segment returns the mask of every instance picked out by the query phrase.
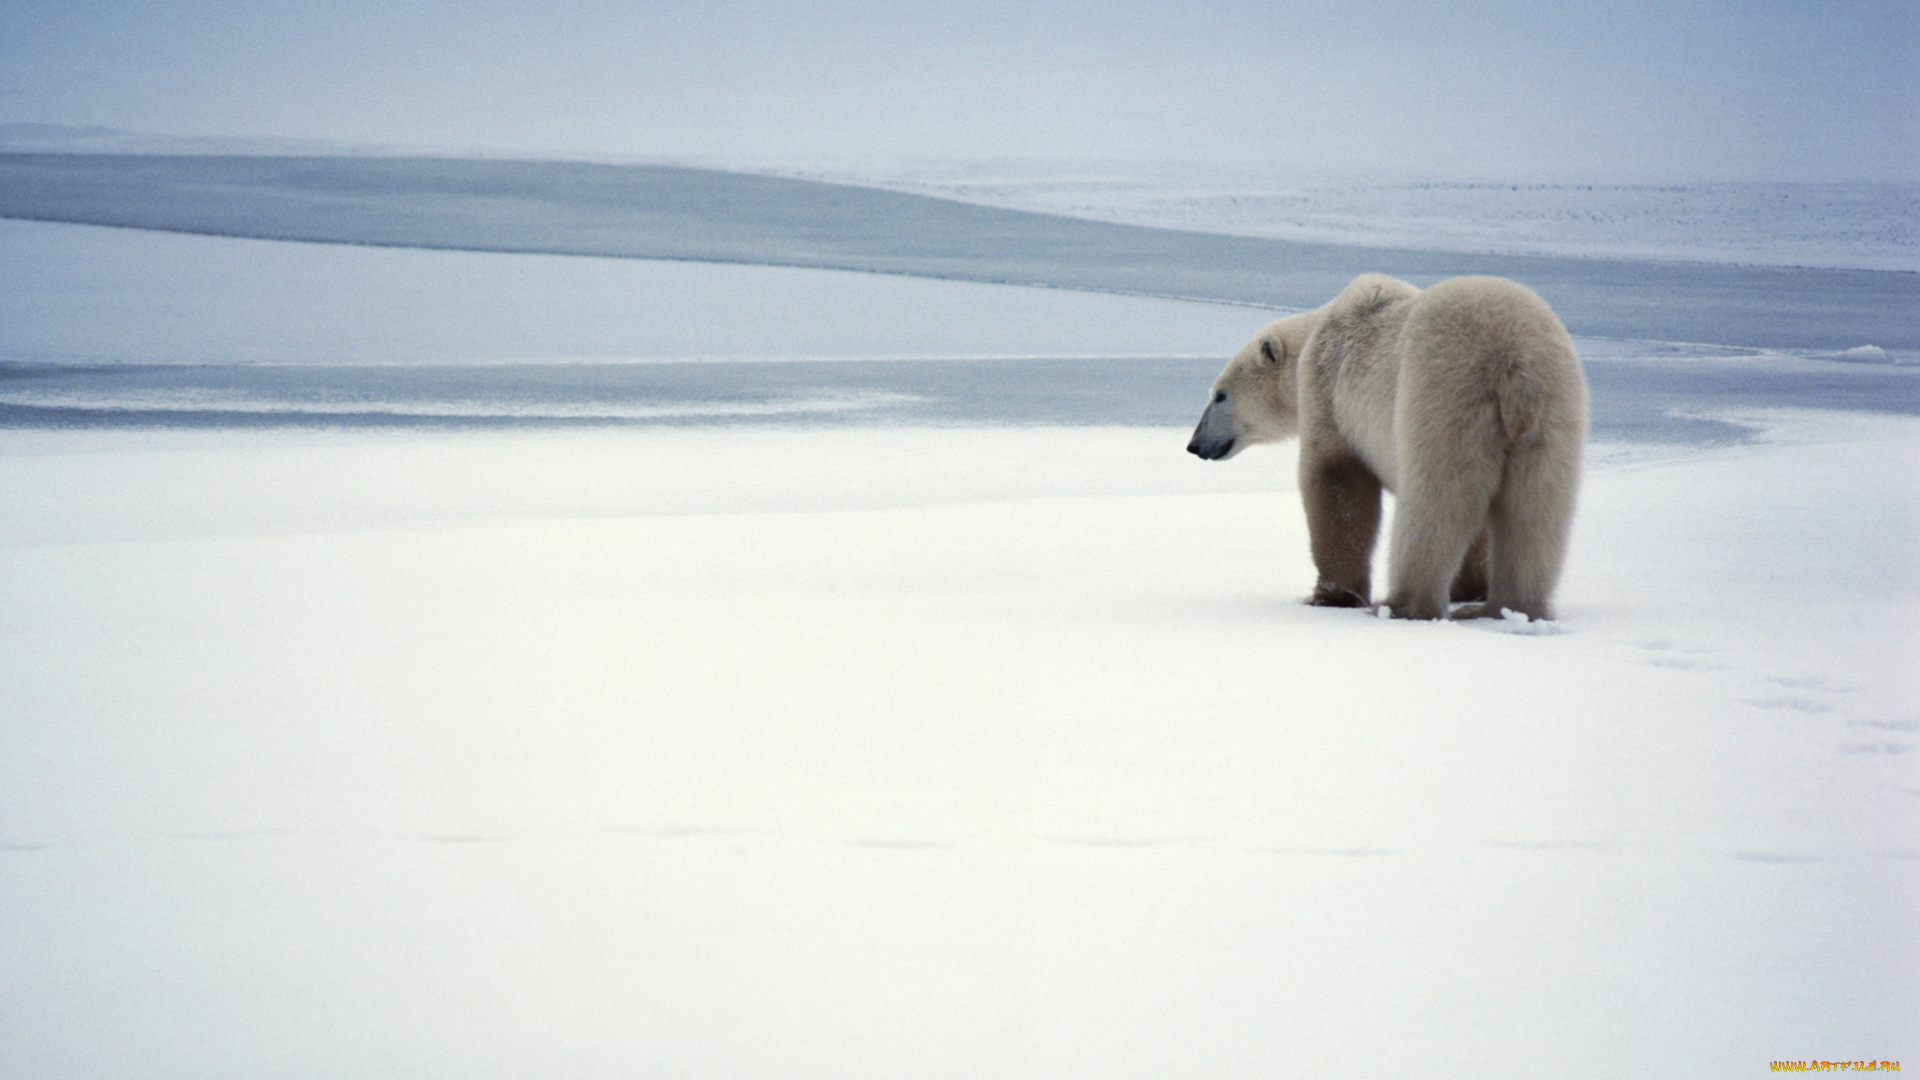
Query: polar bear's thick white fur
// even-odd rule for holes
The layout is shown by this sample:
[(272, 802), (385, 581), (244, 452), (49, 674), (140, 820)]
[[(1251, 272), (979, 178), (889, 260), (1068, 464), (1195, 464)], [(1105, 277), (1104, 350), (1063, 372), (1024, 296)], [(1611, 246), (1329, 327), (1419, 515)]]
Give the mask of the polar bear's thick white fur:
[(1396, 495), (1386, 605), (1394, 616), (1429, 619), (1448, 616), (1451, 602), (1484, 601), (1452, 611), (1456, 617), (1511, 611), (1551, 619), (1551, 600), (1567, 549), (1588, 425), (1587, 386), (1576, 351), (1560, 320), (1536, 294), (1515, 282), (1491, 277), (1456, 277), (1422, 290), (1384, 275), (1363, 275), (1326, 306), (1273, 322), (1237, 353), (1220, 374), (1188, 450), (1207, 460), (1228, 458), (1246, 446), (1300, 435), (1299, 479), (1318, 579), (1310, 604), (1369, 607), (1371, 560), (1379, 525), (1382, 489)]

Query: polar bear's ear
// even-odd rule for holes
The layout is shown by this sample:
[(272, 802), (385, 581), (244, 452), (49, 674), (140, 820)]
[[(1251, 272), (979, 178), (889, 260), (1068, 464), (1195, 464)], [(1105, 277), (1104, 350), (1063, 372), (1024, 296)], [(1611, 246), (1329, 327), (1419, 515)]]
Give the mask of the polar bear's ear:
[(1260, 353), (1263, 362), (1269, 365), (1277, 365), (1281, 359), (1281, 351), (1275, 349), (1272, 339), (1263, 338), (1261, 342)]

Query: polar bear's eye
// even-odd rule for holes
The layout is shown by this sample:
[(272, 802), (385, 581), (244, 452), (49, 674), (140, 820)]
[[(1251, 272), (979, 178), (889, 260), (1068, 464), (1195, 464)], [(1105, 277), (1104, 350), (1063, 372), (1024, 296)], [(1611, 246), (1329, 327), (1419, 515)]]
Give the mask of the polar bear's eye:
[(1216, 391), (1213, 398), (1213, 403), (1218, 404), (1224, 402), (1228, 396), (1225, 391)]

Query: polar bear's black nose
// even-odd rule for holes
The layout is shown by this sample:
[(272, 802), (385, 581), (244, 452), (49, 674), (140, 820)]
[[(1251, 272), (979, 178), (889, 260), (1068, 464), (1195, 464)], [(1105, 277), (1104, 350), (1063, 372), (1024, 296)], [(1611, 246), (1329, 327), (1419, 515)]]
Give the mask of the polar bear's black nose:
[(1187, 451), (1204, 460), (1218, 460), (1227, 456), (1232, 451), (1234, 439), (1221, 440), (1204, 438), (1198, 431), (1187, 447)]
[(1209, 404), (1203, 412), (1187, 448), (1189, 452), (1205, 460), (1218, 460), (1227, 456), (1233, 451), (1237, 438), (1237, 426), (1222, 405), (1222, 395)]

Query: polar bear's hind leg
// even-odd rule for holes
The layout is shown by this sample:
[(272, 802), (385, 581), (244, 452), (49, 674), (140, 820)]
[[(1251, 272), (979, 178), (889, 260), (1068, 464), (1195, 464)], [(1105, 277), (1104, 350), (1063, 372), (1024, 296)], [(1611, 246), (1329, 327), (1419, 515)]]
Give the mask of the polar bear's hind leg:
[(1490, 507), (1489, 589), (1485, 614), (1495, 616), (1507, 609), (1537, 619), (1552, 619), (1551, 600), (1566, 554), (1580, 472), (1581, 445), (1552, 446), (1549, 438), (1522, 440), (1510, 454), (1500, 490)]
[(1468, 603), (1485, 601), (1488, 594), (1488, 560), (1489, 532), (1483, 529), (1471, 546), (1453, 582), (1449, 598), (1452, 603)]

